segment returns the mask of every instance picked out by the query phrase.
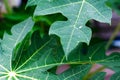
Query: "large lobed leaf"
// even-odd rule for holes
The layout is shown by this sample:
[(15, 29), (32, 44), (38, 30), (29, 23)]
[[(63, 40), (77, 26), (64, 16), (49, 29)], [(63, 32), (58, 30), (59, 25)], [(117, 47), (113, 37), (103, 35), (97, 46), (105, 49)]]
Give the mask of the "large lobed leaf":
[[(11, 31), (12, 35), (5, 34), (3, 40), (1, 41), (0, 48), (0, 79), (4, 80), (8, 79), (9, 80), (79, 80), (77, 79), (82, 80), (89, 70), (91, 66), (90, 64), (94, 64), (96, 63), (101, 64), (107, 66), (119, 66), (120, 58), (120, 54), (113, 54), (109, 56), (105, 55), (104, 45), (102, 44), (95, 46), (90, 47), (87, 54), (84, 54), (78, 49), (82, 46), (78, 46), (74, 51), (73, 49), (79, 44), (77, 43), (84, 42), (89, 43), (90, 37), (91, 37), (91, 33), (90, 29), (85, 26), (86, 22), (91, 19), (95, 19), (99, 21), (104, 22), (110, 23), (111, 13), (110, 9), (106, 7), (104, 3), (107, 0), (57, 0), (29, 0), (27, 5), (37, 5), (37, 7), (35, 11), (35, 15), (43, 15), (56, 13), (60, 12), (69, 19), (67, 20), (69, 21), (58, 22), (54, 23), (51, 28), (50, 30), (50, 34), (57, 34), (61, 39), (64, 51), (63, 52), (62, 47), (60, 44), (59, 39), (56, 39), (56, 37), (53, 37), (47, 41), (48, 42), (43, 43), (44, 40), (41, 40), (40, 36), (38, 34), (38, 37), (39, 38), (33, 37), (37, 35), (33, 35), (31, 42), (32, 41), (31, 45), (26, 50), (22, 49), (25, 48), (26, 42), (27, 41), (24, 42), (23, 40), (27, 34), (31, 29), (34, 23), (32, 22), (31, 18), (30, 18), (24, 22), (20, 23), (20, 24), (13, 27)], [(63, 64), (67, 64), (76, 65), (81, 64), (78, 66), (70, 69), (61, 74), (57, 75), (56, 74), (48, 71), (54, 67)], [(13, 62), (12, 60), (12, 56), (17, 47), (16, 47), (19, 43), (23, 45), (23, 46), (18, 47), (21, 48), (17, 51), (17, 55), (16, 57)], [(67, 57), (70, 52), (72, 53), (68, 56), (68, 60), (65, 59), (64, 53), (65, 52)], [(15, 30), (20, 29), (17, 31), (21, 34), (17, 34)], [(29, 3), (33, 1), (33, 4)], [(26, 23), (26, 28), (24, 27), (25, 25)], [(16, 63), (11, 63), (14, 62)], [(80, 65), (83, 64), (85, 65)]]
[[(23, 57), (19, 56), (20, 59), (16, 66), (15, 67), (14, 66), (12, 71), (9, 71), (9, 67), (3, 66), (5, 67), (0, 67), (0, 79), (4, 80), (8, 79), (15, 80), (77, 80), (75, 79), (83, 80), (84, 76), (87, 74), (90, 69), (91, 65), (89, 64), (93, 64), (97, 63), (102, 64), (108, 66), (119, 66), (120, 58), (120, 54), (115, 54), (108, 56), (107, 56), (104, 54), (101, 53), (105, 53), (104, 47), (104, 44), (99, 44), (99, 46), (96, 46), (96, 45), (89, 48), (87, 55), (84, 54), (79, 51), (79, 49), (81, 46), (81, 45), (76, 48), (76, 50), (71, 53), (70, 56), (66, 62), (66, 60), (63, 52), (62, 47), (59, 42), (59, 39), (55, 37), (48, 38), (48, 41), (43, 43), (44, 39), (39, 38), (39, 36), (38, 34), (34, 34), (32, 38), (32, 42), (28, 49), (25, 50), (27, 51), (22, 50), (22, 56)], [(70, 69), (61, 74), (57, 75), (56, 74), (49, 71), (49, 69), (53, 68), (55, 66), (61, 65), (64, 64), (70, 64), (72, 65), (83, 64), (85, 65), (80, 65)], [(2, 55), (0, 55), (2, 58), (0, 59), (3, 59), (7, 61), (11, 61), (8, 59), (4, 59), (4, 56)], [(13, 72), (12, 74), (15, 73), (12, 76), (8, 73)], [(13, 55), (9, 53), (10, 56), (8, 58), (12, 56)], [(37, 38), (34, 36), (38, 36)], [(101, 57), (99, 56), (97, 55), (101, 55)], [(23, 47), (25, 45), (21, 46)], [(95, 57), (96, 55), (97, 57), (97, 58)], [(1, 65), (3, 65), (2, 62)], [(14, 64), (10, 65), (13, 66), (13, 65)], [(23, 43), (24, 45), (24, 42), (22, 42)], [(21, 55), (21, 50), (20, 53)], [(109, 64), (110, 63), (112, 64)]]
[(91, 38), (91, 32), (90, 28), (86, 27), (86, 22), (91, 19), (94, 19), (101, 22), (111, 23), (112, 12), (110, 8), (108, 8), (105, 4), (106, 0), (28, 0), (27, 6), (36, 5), (38, 5), (37, 6), (34, 13), (35, 16), (44, 15), (52, 14), (57, 13), (61, 13), (69, 19), (66, 21), (62, 21), (56, 22), (52, 24), (50, 29), (49, 34), (54, 34), (58, 35), (61, 39), (61, 44), (62, 42), (63, 47), (66, 57), (67, 57), (72, 50), (81, 42), (85, 42), (85, 43), (89, 44), (89, 42)]
[[(65, 64), (69, 64), (66, 61), (62, 62), (62, 59), (64, 56), (65, 55), (60, 53), (62, 52), (63, 54), (63, 51), (62, 51), (60, 46), (57, 41), (53, 38), (50, 39), (50, 40), (40, 47), (38, 47), (36, 46), (40, 44), (35, 44), (40, 42), (39, 41), (34, 43), (34, 42), (33, 40), (33, 42), (28, 50), (28, 53), (24, 54), (24, 52), (21, 58), (21, 63), (20, 61), (19, 67), (18, 65), (14, 71), (17, 73), (16, 76), (18, 79), (27, 80), (42, 80), (40, 79), (45, 80), (45, 79), (48, 80), (69, 80), (82, 78), (80, 79), (82, 80), (82, 79), (86, 74), (90, 68), (90, 65), (85, 65), (79, 66), (75, 68), (71, 69), (60, 75), (56, 76), (56, 75), (51, 73), (46, 70), (48, 70), (53, 67), (58, 65)], [(34, 41), (35, 39), (36, 40), (39, 38), (32, 37)], [(77, 78), (74, 76), (78, 76)], [(80, 75), (81, 73), (81, 76), (80, 76), (77, 75)], [(33, 47), (34, 44), (34, 49)], [(69, 73), (71, 74), (68, 74)]]
[(34, 22), (33, 22), (31, 17), (26, 20), (14, 26), (13, 27), (11, 30), (11, 35), (10, 35), (5, 32), (3, 39), (1, 42), (0, 47), (0, 74), (7, 74), (4, 76), (0, 76), (0, 79), (5, 80), (6, 80), (7, 77), (9, 80), (12, 78), (9, 76), (9, 74), (12, 70), (12, 55), (14, 55), (13, 50), (14, 52), (14, 50), (17, 45), (18, 44), (24, 39), (27, 34), (32, 28), (34, 24)]

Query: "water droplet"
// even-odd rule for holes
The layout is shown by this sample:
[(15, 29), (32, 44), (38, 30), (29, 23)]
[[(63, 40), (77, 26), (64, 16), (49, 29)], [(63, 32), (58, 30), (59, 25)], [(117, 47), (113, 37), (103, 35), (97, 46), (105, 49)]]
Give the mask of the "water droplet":
[(83, 27), (81, 26), (78, 28), (81, 29)]

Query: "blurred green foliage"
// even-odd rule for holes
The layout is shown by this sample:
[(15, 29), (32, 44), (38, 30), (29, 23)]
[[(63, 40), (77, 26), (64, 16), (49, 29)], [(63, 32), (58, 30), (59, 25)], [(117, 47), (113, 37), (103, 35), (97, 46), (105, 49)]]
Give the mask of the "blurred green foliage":
[[(34, 11), (35, 5), (34, 7), (30, 7), (26, 9), (25, 8), (26, 3), (22, 3), (20, 7), (18, 8), (14, 8), (12, 13), (10, 14), (3, 14), (3, 18), (0, 18), (0, 38), (2, 38), (5, 31), (9, 33), (10, 33), (10, 30), (12, 26), (24, 20), (30, 16), (32, 16)], [(62, 14), (58, 13), (59, 14), (55, 14), (44, 16), (38, 16), (33, 18), (33, 19), (36, 23), (33, 30), (38, 30), (39, 28), (40, 32), (41, 37), (42, 36), (46, 34), (48, 34), (49, 27), (52, 23), (56, 21), (60, 21), (67, 20)]]
[(108, 0), (107, 4), (116, 12), (120, 15), (120, 0)]

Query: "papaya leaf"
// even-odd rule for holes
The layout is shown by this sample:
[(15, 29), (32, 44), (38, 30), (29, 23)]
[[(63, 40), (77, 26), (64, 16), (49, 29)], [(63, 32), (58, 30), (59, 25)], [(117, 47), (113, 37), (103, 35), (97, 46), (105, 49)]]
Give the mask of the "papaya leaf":
[[(99, 63), (99, 64), (101, 63), (107, 65), (112, 61), (113, 61), (112, 64), (116, 63), (116, 61), (115, 61), (119, 55), (120, 58), (120, 55), (119, 54), (115, 54), (111, 56), (104, 56), (102, 59), (98, 59), (94, 58), (94, 55), (95, 56), (99, 55), (100, 52), (102, 54), (106, 55), (103, 53), (104, 51), (104, 49), (103, 44), (98, 47), (96, 47), (96, 45), (89, 48), (89, 52), (88, 53), (90, 54), (87, 54), (93, 57), (93, 58), (90, 58), (87, 56), (88, 57), (84, 56), (78, 57), (78, 55), (70, 55), (70, 57), (67, 62), (64, 55), (64, 54), (61, 48), (63, 48), (58, 44), (60, 43), (56, 42), (55, 38), (51, 38), (51, 39), (38, 49), (34, 50), (36, 51), (34, 52), (21, 64), (20, 65), (16, 70), (16, 71), (18, 75), (18, 77), (22, 76), (20, 77), (27, 79), (28, 76), (30, 80), (31, 79), (45, 79), (47, 78), (49, 80), (62, 80), (77, 79), (81, 77), (83, 77), (86, 75), (84, 74), (83, 76), (82, 73), (80, 73), (81, 75), (82, 75), (82, 76), (76, 77), (78, 72), (78, 74), (79, 76), (79, 70), (76, 67), (75, 71), (76, 71), (74, 74), (71, 72), (68, 74), (69, 78), (68, 76), (67, 78), (67, 73), (70, 71), (60, 74), (65, 76), (64, 78), (61, 76), (53, 74), (48, 71), (46, 70), (48, 70), (55, 66), (65, 64), (69, 64), (73, 65), (78, 64), (92, 64)], [(115, 66), (120, 62), (118, 61), (116, 65), (112, 65)], [(102, 53), (99, 51), (102, 50), (102, 52)], [(25, 58), (27, 57), (23, 57), (21, 58)], [(83, 69), (80, 70), (80, 71), (81, 72), (81, 70), (85, 70)], [(94, 49), (95, 51), (91, 50)], [(83, 65), (84, 67), (85, 68), (85, 65)], [(40, 73), (39, 75), (37, 74)], [(22, 77), (25, 76), (27, 77)], [(31, 51), (30, 49), (29, 51)], [(27, 54), (26, 56), (28, 56)], [(69, 70), (71, 71), (71, 69)], [(32, 76), (34, 77), (31, 77)]]
[(0, 47), (1, 47), (0, 52), (1, 52), (0, 55), (0, 59), (1, 57), (0, 62), (0, 73), (1, 75), (5, 74), (7, 75), (1, 76), (0, 75), (0, 79), (5, 80), (7, 77), (8, 79), (8, 80), (12, 79), (12, 76), (16, 74), (12, 71), (12, 55), (14, 54), (13, 52), (15, 48), (17, 45), (18, 44), (24, 39), (27, 34), (32, 28), (34, 24), (34, 22), (33, 22), (31, 17), (26, 20), (12, 27), (14, 28), (11, 29), (11, 33), (13, 34), (10, 35), (5, 32), (3, 39), (2, 39)]
[[(118, 57), (120, 57), (120, 55), (119, 54), (115, 54), (110, 56), (105, 56), (100, 59), (102, 60), (94, 58), (94, 56), (97, 56), (100, 52), (101, 49), (102, 53), (100, 53), (105, 55), (104, 50), (103, 44), (100, 44), (100, 45), (96, 47), (96, 45), (89, 48), (88, 53), (87, 55), (92, 56), (90, 59), (88, 56), (83, 56), (81, 52), (79, 52), (80, 54), (75, 53), (75, 52), (77, 49), (72, 53), (71, 54), (67, 61), (65, 58), (64, 52), (61, 45), (60, 46), (60, 41), (58, 37), (51, 37), (47, 42), (43, 43), (39, 43), (39, 39), (41, 41), (43, 41), (39, 38), (34, 37), (35, 35), (32, 37), (33, 42), (32, 40), (31, 46), (24, 52), (23, 50), (22, 53), (22, 57), (20, 57), (19, 65), (18, 63), (12, 71), (9, 71), (9, 67), (7, 67), (3, 65), (5, 63), (1, 63), (0, 72), (0, 79), (4, 80), (6, 79), (11, 80), (9, 79), (18, 80), (42, 80), (40, 79), (47, 80), (70, 80), (78, 79), (82, 80), (83, 78), (86, 74), (90, 68), (91, 65), (88, 64), (101, 63), (107, 65), (107, 63), (113, 62), (112, 63), (112, 64), (117, 63), (116, 65), (112, 65), (114, 66), (118, 65), (119, 62)], [(80, 66), (73, 68), (72, 68), (59, 75), (54, 74), (56, 73), (52, 73), (48, 70), (56, 66), (60, 65), (64, 65), (63, 64), (79, 65)], [(12, 57), (10, 56), (6, 58), (5, 60), (3, 55), (1, 55), (1, 59), (4, 59), (5, 61), (9, 61), (9, 57)], [(73, 53), (78, 55), (72, 55)], [(85, 65), (80, 65), (78, 64), (83, 64)], [(13, 55), (11, 54), (9, 53), (9, 55)], [(29, 52), (26, 52), (27, 50)], [(13, 65), (14, 64), (10, 65), (13, 66)], [(36, 36), (38, 35), (37, 33)], [(2, 54), (5, 52), (1, 53)], [(40, 37), (39, 35), (38, 37)], [(79, 78), (78, 76), (79, 74)], [(79, 47), (78, 48), (79, 50)]]
[(115, 75), (114, 73), (110, 79), (111, 80), (120, 80), (120, 72), (116, 72)]
[[(64, 56), (64, 54), (61, 55), (62, 50), (60, 50), (60, 46), (58, 42), (56, 42), (55, 38), (51, 38), (50, 40), (43, 45), (38, 49), (39, 48), (35, 47), (36, 50), (35, 51), (33, 50), (35, 48), (30, 48), (34, 46), (32, 45), (37, 45), (35, 46), (39, 45), (33, 42), (30, 47), (28, 51), (31, 51), (30, 52), (27, 53), (32, 55), (27, 55), (27, 54), (21, 57), (23, 59), (21, 59), (23, 63), (18, 66), (19, 67), (15, 69), (15, 70), (17, 74), (16, 76), (20, 78), (19, 79), (25, 80), (29, 79), (28, 80), (34, 79), (35, 80), (41, 79), (45, 80), (43, 79), (50, 80), (66, 80), (79, 79), (83, 80), (82, 79), (87, 73), (91, 66), (89, 65), (83, 65), (76, 67), (73, 69), (71, 69), (67, 71), (62, 74), (58, 75), (53, 74), (47, 71), (49, 69), (53, 67), (54, 66), (55, 66), (59, 65), (64, 64), (61, 60)], [(33, 40), (37, 40), (38, 38), (37, 39), (33, 37)], [(79, 75), (81, 76), (78, 77), (74, 77), (78, 75)], [(25, 56), (29, 56), (29, 58), (28, 58)], [(68, 73), (72, 73), (73, 74), (68, 74)], [(57, 52), (56, 50), (55, 48), (57, 48)], [(33, 54), (29, 53), (32, 52)], [(30, 50), (32, 50), (34, 51), (32, 51)], [(64, 62), (66, 62), (65, 60)], [(25, 59), (26, 58), (28, 59)]]
[(36, 10), (35, 8), (34, 16), (45, 15), (57, 13), (61, 13), (66, 17), (69, 19), (66, 21), (58, 21), (52, 24), (49, 32), (50, 36), (51, 34), (55, 34), (57, 35), (61, 38), (61, 42), (63, 46), (63, 48), (66, 56), (67, 58), (69, 54), (80, 42), (84, 42), (88, 44), (89, 44), (91, 37), (91, 33), (92, 33), (90, 28), (89, 28), (85, 25), (88, 20), (94, 19), (101, 22), (107, 23), (111, 23), (112, 12), (111, 9), (106, 6), (105, 3), (108, 0), (29, 0), (27, 6), (31, 6), (32, 1), (33, 2), (36, 3), (32, 5), (37, 5)]
[[(111, 14), (111, 9), (104, 3), (108, 0), (28, 0), (27, 7), (30, 6), (36, 5), (36, 8), (33, 16), (46, 15), (57, 13), (61, 13), (69, 20), (65, 21), (58, 21), (54, 23), (51, 25), (49, 33), (51, 36), (47, 37), (47, 39), (45, 38), (41, 38), (39, 34), (39, 32), (35, 32), (29, 36), (29, 32), (30, 32), (34, 24), (32, 20), (32, 18), (28, 18), (28, 19), (14, 26), (11, 30), (11, 35), (6, 33), (5, 32), (3, 39), (1, 40), (0, 38), (0, 80), (84, 80), (88, 72), (93, 64), (101, 64), (106, 67), (110, 67), (114, 68), (118, 66), (119, 68), (120, 64), (120, 54), (118, 53), (114, 53), (108, 56), (105, 53), (105, 44), (102, 44), (102, 43), (90, 46), (88, 46), (88, 50), (85, 54), (82, 50), (83, 47), (81, 42), (89, 44), (91, 37), (91, 29), (86, 26), (87, 21), (94, 19), (101, 22), (108, 23), (110, 24), (112, 15)], [(61, 74), (56, 74), (55, 72), (51, 72), (52, 69), (60, 65), (64, 65), (67, 64), (71, 65), (71, 68)], [(92, 80), (103, 80), (105, 73), (99, 73), (97, 74), (90, 79)], [(119, 72), (114, 74), (111, 78), (111, 80), (115, 79), (119, 79)], [(58, 36), (53, 36), (53, 34), (57, 35)]]
[(119, 65), (117, 66), (109, 66), (109, 68), (115, 72), (119, 72), (120, 70), (120, 66)]
[(92, 78), (91, 76), (90, 80), (104, 80), (105, 76), (106, 73), (104, 72), (100, 72), (98, 73), (96, 73)]
[(38, 1), (40, 2), (42, 0), (28, 0), (27, 3), (26, 7), (31, 6), (37, 5)]
[(59, 75), (60, 80), (83, 80), (84, 76), (88, 73), (91, 67), (91, 65), (80, 65), (74, 68), (72, 68)]
[(21, 60), (20, 60), (22, 56), (23, 58), (23, 52), (24, 52), (28, 49), (31, 44), (31, 39), (30, 41), (32, 34), (32, 32), (29, 32), (23, 40), (23, 41), (19, 43), (16, 47), (14, 51), (14, 53), (18, 54), (14, 56), (16, 57), (11, 58), (13, 59), (12, 62), (12, 69), (14, 70), (19, 64)]
[(96, 44), (88, 47), (88, 49), (87, 53), (83, 53), (85, 52), (80, 50), (81, 48), (81, 46), (79, 46), (69, 55), (68, 60), (69, 62), (69, 60), (72, 61), (75, 65), (77, 63), (74, 63), (75, 61), (76, 62), (81, 63), (81, 61), (84, 65), (85, 63), (88, 64), (86, 63), (91, 64), (101, 64), (107, 67), (112, 66), (113, 67), (114, 66), (115, 67), (120, 66), (119, 64), (120, 58), (120, 54), (117, 52), (110, 54), (112, 55), (107, 56), (106, 53), (105, 47), (105, 43), (98, 43), (100, 44)]

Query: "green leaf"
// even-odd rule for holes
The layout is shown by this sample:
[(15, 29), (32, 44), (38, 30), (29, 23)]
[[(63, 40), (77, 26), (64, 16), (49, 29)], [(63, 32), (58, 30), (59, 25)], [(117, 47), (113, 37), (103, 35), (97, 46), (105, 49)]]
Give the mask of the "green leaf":
[(109, 68), (115, 72), (119, 72), (120, 70), (120, 65), (116, 66), (109, 66)]
[(108, 8), (105, 4), (106, 0), (39, 0), (29, 0), (27, 6), (31, 6), (31, 2), (32, 2), (36, 3), (33, 5), (37, 5), (37, 6), (34, 13), (35, 16), (41, 15), (45, 15), (57, 13), (61, 13), (66, 17), (68, 18), (68, 21), (62, 21), (56, 22), (52, 24), (50, 29), (49, 34), (54, 34), (58, 35), (61, 39), (61, 44), (62, 42), (63, 47), (66, 57), (67, 57), (72, 50), (81, 42), (85, 42), (85, 43), (89, 44), (89, 42), (91, 38), (91, 32), (90, 28), (86, 27), (86, 22), (91, 19), (94, 19), (101, 22), (111, 23), (112, 12), (110, 8)]
[[(97, 44), (93, 46), (90, 47), (88, 51), (88, 54), (86, 56), (85, 61), (87, 57), (88, 59), (89, 57), (90, 62), (93, 63), (101, 64), (107, 66), (107, 67), (112, 66), (120, 66), (119, 64), (120, 58), (120, 54), (117, 52), (115, 52), (108, 56), (106, 54), (105, 45), (107, 44), (102, 43), (98, 43), (100, 44)], [(99, 47), (98, 48), (98, 46), (99, 46)], [(95, 47), (96, 47), (96, 48), (95, 49)]]
[[(37, 31), (33, 33), (32, 37), (31, 37), (31, 40), (29, 40), (29, 36), (28, 39), (26, 37), (25, 40), (23, 40), (23, 42), (21, 43), (22, 44), (21, 49), (18, 51), (19, 54), (17, 56), (16, 60), (13, 63), (15, 63), (16, 67), (13, 68), (15, 69), (20, 66), (19, 65), (23, 64), (23, 62), (25, 62), (27, 59), (29, 59), (38, 49), (41, 48), (44, 44), (46, 42), (46, 40), (49, 40), (46, 38), (45, 39), (41, 39), (40, 35), (39, 35), (39, 31)], [(26, 44), (26, 43), (28, 40), (30, 41), (31, 44), (30, 45), (27, 49), (26, 48), (25, 44)], [(38, 58), (40, 57), (40, 53)], [(37, 61), (37, 58), (36, 58), (36, 61)], [(18, 61), (19, 58), (19, 61)], [(21, 59), (21, 58), (23, 58)], [(26, 50), (25, 49), (26, 49)], [(44, 53), (44, 52), (43, 52)], [(41, 54), (42, 55), (42, 54)], [(17, 64), (17, 65), (16, 64)]]
[[(42, 46), (34, 51), (35, 52), (30, 53), (29, 58), (25, 59), (25, 61), (23, 61), (23, 63), (19, 65), (17, 69), (15, 70), (17, 74), (17, 77), (21, 77), (20, 79), (26, 80), (28, 77), (28, 80), (31, 79), (45, 79), (47, 78), (49, 80), (67, 80), (66, 78), (65, 79), (61, 76), (55, 76), (55, 74), (50, 73), (48, 70), (55, 66), (64, 64), (87, 64), (101, 63), (101, 62), (105, 64), (109, 61), (110, 62), (116, 59), (117, 58), (113, 58), (113, 56), (108, 57), (104, 57), (104, 59), (106, 59), (106, 61), (102, 59), (103, 60), (98, 59), (94, 59), (94, 57), (91, 61), (89, 58), (89, 57), (82, 59), (79, 57), (75, 57), (79, 55), (71, 55), (70, 60), (66, 61), (66, 60), (60, 45), (56, 41), (54, 37), (52, 38), (46, 43)], [(74, 77), (77, 75), (77, 72), (79, 76), (79, 72), (78, 68), (74, 69), (73, 70), (77, 71), (73, 74), (71, 71), (68, 75), (68, 79), (69, 80), (71, 77), (71, 79), (75, 79), (78, 77)], [(102, 45), (96, 48), (96, 44), (94, 47), (95, 48), (91, 47), (96, 51), (94, 53), (97, 54), (100, 50), (104, 49)], [(83, 65), (84, 67), (80, 71), (83, 70), (83, 75), (80, 73), (80, 74), (82, 75), (77, 78), (82, 77), (86, 75), (84, 74), (88, 68), (87, 67), (85, 68), (85, 66), (85, 65)], [(66, 75), (65, 77), (66, 77), (67, 77), (67, 74), (70, 71), (66, 72), (60, 75)], [(23, 60), (27, 56), (29, 55), (24, 55), (26, 56), (23, 56), (21, 60)], [(107, 60), (107, 59), (111, 58), (111, 60)], [(90, 54), (94, 54), (92, 53), (93, 49)], [(87, 57), (85, 56), (80, 56), (83, 57)], [(29, 51), (31, 51), (30, 48)], [(114, 61), (113, 64), (115, 63)], [(33, 46), (32, 44), (31, 46)], [(91, 55), (93, 56), (95, 55)], [(84, 72), (84, 69), (85, 69), (85, 70)], [(91, 51), (91, 48), (90, 49)], [(31, 77), (32, 76), (34, 77)]]
[(0, 74), (7, 74), (5, 76), (1, 76), (0, 79), (4, 80), (5, 79), (7, 78), (5, 77), (9, 77), (8, 80), (12, 79), (11, 78), (11, 75), (15, 73), (13, 72), (12, 71), (12, 55), (14, 55), (14, 53), (13, 52), (17, 44), (21, 42), (25, 37), (27, 34), (32, 28), (34, 24), (34, 22), (33, 22), (31, 17), (26, 20), (14, 26), (13, 27), (11, 30), (12, 35), (10, 35), (6, 33), (5, 33), (2, 41), (1, 42), (1, 46), (0, 44), (1, 47), (0, 52), (1, 50), (0, 56), (1, 60), (0, 58)]
[[(34, 34), (32, 38), (32, 42), (28, 49), (25, 50), (27, 51), (22, 50), (22, 57), (20, 57), (19, 65), (18, 63), (17, 66), (14, 67), (12, 71), (9, 71), (9, 68), (5, 66), (6, 67), (0, 67), (0, 78), (4, 80), (5, 79), (9, 77), (9, 79), (22, 80), (46, 80), (71, 80), (78, 79), (78, 78), (82, 80), (82, 79), (86, 74), (90, 68), (90, 65), (84, 65), (87, 64), (101, 63), (107, 65), (109, 64), (106, 64), (112, 62), (112, 64), (116, 63), (118, 63), (112, 66), (118, 65), (118, 64), (120, 60), (116, 61), (115, 60), (119, 59), (115, 57), (120, 57), (120, 55), (119, 54), (115, 54), (107, 57), (108, 56), (104, 56), (104, 57), (100, 59), (102, 60), (94, 58), (94, 56), (96, 56), (100, 54), (99, 53), (106, 55), (104, 53), (103, 54), (104, 50), (103, 44), (98, 44), (100, 45), (96, 47), (96, 45), (89, 48), (88, 54), (87, 55), (91, 56), (92, 54), (92, 58), (89, 58), (89, 57), (85, 55), (78, 51), (79, 47), (78, 45), (78, 48), (70, 54), (70, 56), (66, 62), (66, 60), (63, 52), (62, 47), (60, 44), (59, 38), (54, 36), (51, 37), (48, 41), (44, 43), (41, 39), (39, 35), (37, 34), (38, 33)], [(59, 75), (57, 75), (54, 73), (49, 72), (49, 68), (50, 69), (54, 67), (63, 64), (69, 64), (73, 65), (84, 64), (74, 68), (72, 68), (69, 70)], [(4, 57), (5, 56), (1, 55), (1, 59), (3, 59), (7, 61), (9, 61), (8, 59), (4, 59)], [(75, 53), (76, 50), (79, 53)], [(78, 55), (72, 55), (73, 53)], [(1, 65), (3, 65), (3, 63), (0, 64)], [(37, 36), (38, 38), (34, 37)], [(14, 64), (10, 65), (13, 66), (13, 65)], [(76, 76), (80, 75), (79, 76), (79, 77)], [(64, 75), (65, 77), (62, 76)], [(39, 41), (40, 39), (40, 43)], [(102, 53), (101, 52), (102, 50)]]
[(80, 47), (79, 45), (70, 55), (69, 54), (68, 61), (72, 61), (75, 65), (77, 61), (77, 63), (86, 64), (84, 63), (88, 64), (86, 63), (91, 64), (101, 64), (107, 67), (112, 66), (116, 67), (114, 66), (120, 66), (119, 61), (120, 63), (120, 54), (116, 52), (111, 54), (111, 55), (108, 56), (104, 53), (106, 53), (105, 48), (105, 43), (98, 43), (100, 44), (93, 45), (89, 47), (88, 48), (87, 53), (84, 53), (84, 51), (80, 50), (82, 46), (80, 43)]
[(74, 68), (72, 68), (59, 75), (60, 79), (61, 80), (83, 80), (84, 76), (87, 74), (91, 67), (90, 65), (82, 65), (78, 66)]
[[(28, 77), (28, 80), (31, 79), (35, 79), (35, 80), (39, 79), (54, 80), (69, 80), (70, 78), (73, 79), (77, 79), (83, 77), (87, 72), (90, 68), (90, 65), (86, 66), (88, 65), (84, 65), (74, 68), (76, 69), (71, 69), (60, 75), (56, 76), (56, 75), (49, 72), (47, 70), (55, 66), (63, 64), (67, 64), (67, 62), (66, 61), (62, 62), (62, 58), (64, 57), (64, 54), (62, 54), (63, 50), (62, 52), (61, 47), (58, 42), (57, 43), (55, 37), (52, 38), (47, 42), (45, 44), (38, 48), (39, 47), (34, 48), (37, 50), (34, 51), (33, 45), (37, 45), (35, 46), (39, 45), (35, 43), (32, 43), (28, 51), (31, 51), (27, 53), (32, 55), (27, 55), (27, 54), (21, 57), (23, 59), (21, 59), (23, 63), (18, 66), (19, 67), (15, 70), (17, 74), (17, 77), (20, 77), (20, 79), (25, 80), (27, 80)], [(78, 75), (81, 74), (81, 76), (77, 77), (74, 76)], [(37, 39), (33, 37), (33, 40), (37, 40), (38, 38)], [(71, 74), (67, 74), (68, 72), (73, 73)], [(26, 59), (23, 61), (24, 58), (27, 58), (27, 59)], [(63, 75), (65, 76), (63, 79)], [(27, 57), (28, 56), (29, 56), (28, 59)], [(30, 50), (32, 49), (33, 51)], [(39, 44), (39, 41), (38, 42)], [(80, 72), (77, 72), (78, 71)], [(34, 77), (31, 77), (32, 76)]]
[(104, 80), (105, 76), (106, 73), (104, 72), (100, 72), (96, 74), (91, 78), (89, 79), (91, 80)]
[[(16, 54), (13, 58), (12, 62), (12, 66), (13, 70), (19, 65), (21, 60), (20, 60), (22, 56), (23, 58), (23, 52), (24, 52), (28, 49), (31, 44), (31, 39), (30, 41), (32, 34), (32, 32), (31, 32), (27, 34), (23, 41), (19, 43), (16, 47), (14, 51), (15, 54), (16, 52)], [(26, 54), (25, 53), (25, 55), (26, 55)]]
[(118, 73), (113, 74), (111, 78), (109, 79), (112, 80), (120, 80), (120, 72), (116, 72)]
[(110, 6), (116, 13), (120, 15), (120, 12), (119, 7), (120, 1), (118, 0), (108, 0), (107, 2), (108, 6)]
[(40, 2), (42, 0), (28, 0), (27, 3), (26, 7), (30, 6), (37, 5), (38, 1)]

